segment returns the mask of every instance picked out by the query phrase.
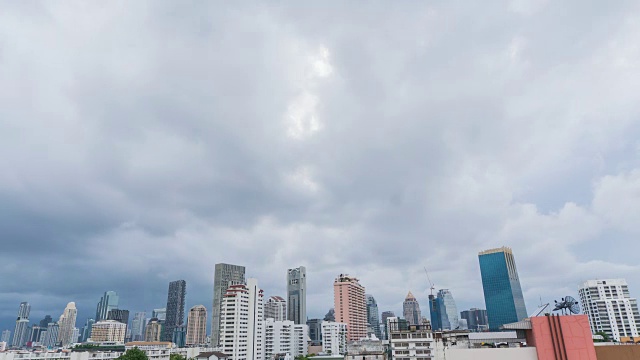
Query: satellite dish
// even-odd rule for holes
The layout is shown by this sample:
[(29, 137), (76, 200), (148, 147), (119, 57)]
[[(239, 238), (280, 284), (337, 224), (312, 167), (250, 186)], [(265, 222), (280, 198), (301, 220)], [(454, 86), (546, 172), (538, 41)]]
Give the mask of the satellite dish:
[(568, 295), (565, 299), (565, 301), (568, 305), (568, 307), (569, 311), (573, 314), (578, 314), (580, 313), (580, 309), (579, 304), (573, 297), (569, 296)]

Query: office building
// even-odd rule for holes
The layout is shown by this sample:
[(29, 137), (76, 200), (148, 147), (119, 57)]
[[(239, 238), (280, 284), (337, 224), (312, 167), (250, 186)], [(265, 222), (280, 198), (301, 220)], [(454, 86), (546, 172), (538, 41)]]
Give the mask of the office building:
[(282, 321), (287, 320), (287, 302), (282, 297), (278, 296), (271, 296), (266, 302), (264, 307), (265, 319), (271, 318), (277, 321)]
[(4, 330), (0, 339), (0, 342), (4, 342), (8, 344), (10, 343), (11, 333), (11, 331), (9, 330)]
[(42, 328), (39, 326), (34, 324), (34, 325), (29, 328), (29, 335), (26, 342), (37, 343), (41, 340), (40, 339), (41, 335), (43, 331), (46, 331), (46, 328)]
[(247, 280), (247, 284), (231, 285), (222, 298), (220, 323), (226, 325), (221, 330), (220, 341), (222, 352), (230, 356), (233, 360), (244, 359), (263, 359), (264, 353), (265, 330), (264, 326), (263, 291), (258, 286), (257, 280), (251, 278)]
[(592, 333), (603, 332), (611, 339), (618, 341), (629, 341), (629, 339), (638, 337), (638, 326), (640, 323), (640, 315), (636, 298), (631, 298), (626, 280), (622, 279), (607, 279), (605, 280), (589, 280), (584, 282), (580, 287), (578, 292), (583, 312), (587, 315)]
[(409, 291), (403, 303), (403, 315), (405, 320), (411, 325), (417, 325), (421, 323), (422, 314), (421, 313), (418, 301), (410, 291)]
[(85, 342), (92, 337), (91, 336), (92, 327), (95, 322), (95, 320), (91, 318), (88, 318), (85, 322), (81, 332), (80, 342)]
[(306, 316), (306, 269), (303, 265), (294, 269), (288, 269), (287, 280), (287, 294), (288, 298), (287, 305), (288, 320), (292, 321), (296, 324), (306, 324), (307, 317)]
[(443, 320), (443, 325), (442, 329), (454, 330), (458, 327), (459, 319), (457, 307), (451, 293), (448, 289), (440, 289), (438, 292), (437, 297), (442, 300), (438, 303), (441, 304), (441, 310), (442, 311), (441, 316), (444, 320), (445, 316), (447, 321)]
[(324, 321), (335, 322), (335, 309), (333, 308), (331, 308), (325, 315), (323, 319)]
[(161, 338), (162, 330), (162, 323), (156, 318), (151, 318), (148, 323), (145, 330), (145, 342), (159, 342)]
[(207, 317), (207, 313), (206, 308), (202, 305), (196, 305), (189, 310), (187, 325), (186, 345), (197, 345), (204, 344), (206, 339)]
[(97, 306), (95, 320), (97, 322), (107, 319), (109, 311), (113, 310), (118, 308), (119, 297), (115, 291), (108, 291), (103, 294)]
[(168, 291), (166, 311), (166, 319), (163, 327), (162, 338), (161, 336), (162, 341), (172, 341), (175, 328), (184, 325), (185, 306), (186, 288), (186, 281), (182, 280), (170, 282)]
[(287, 320), (283, 321), (275, 321), (271, 318), (267, 318), (265, 322), (265, 358), (270, 359), (279, 354), (287, 354), (294, 358), (307, 355), (308, 326), (304, 325), (296, 324), (292, 321)]
[(334, 280), (334, 300), (335, 318), (337, 322), (347, 324), (347, 341), (354, 341), (367, 337), (367, 319), (366, 308), (365, 289), (359, 282), (357, 278), (345, 274), (341, 274)]
[(389, 333), (389, 340), (393, 359), (406, 359), (408, 360), (429, 359), (433, 358), (434, 341), (431, 327), (427, 324), (422, 324), (406, 326), (401, 320), (396, 317), (386, 319)]
[(460, 317), (466, 320), (468, 329), (474, 331), (482, 331), (488, 329), (488, 319), (486, 310), (482, 309), (473, 308), (460, 312)]
[(431, 325), (433, 330), (443, 330), (450, 329), (451, 327), (446, 314), (443, 298), (433, 295), (429, 295), (429, 305)]
[(347, 324), (327, 321), (323, 321), (321, 325), (322, 329), (322, 335), (323, 343), (322, 341), (323, 352), (334, 355), (342, 355), (346, 354), (347, 348)]
[(41, 341), (43, 346), (47, 347), (47, 348), (51, 349), (57, 346), (59, 342), (58, 341), (59, 325), (53, 322), (48, 324), (46, 332), (43, 334), (44, 340)]
[(230, 285), (234, 285), (245, 284), (245, 268), (242, 266), (220, 263), (215, 265), (213, 302), (212, 313), (211, 336), (211, 343), (215, 345), (219, 344), (220, 338), (220, 327), (221, 305), (223, 297)]
[(186, 346), (186, 342), (187, 330), (186, 326), (178, 326), (174, 328), (174, 329), (172, 337), (172, 341), (178, 348), (182, 348)]
[(132, 321), (131, 326), (131, 335), (132, 341), (144, 341), (145, 327), (146, 322), (145, 320), (146, 316), (146, 312), (136, 312)]
[(72, 343), (78, 343), (79, 341), (80, 335), (80, 331), (77, 327), (73, 329), (72, 335), (71, 340), (72, 338)]
[(46, 315), (39, 323), (39, 326), (44, 329), (46, 329), (49, 323), (53, 322), (53, 320), (51, 316), (50, 315)]
[(16, 323), (13, 334), (12, 347), (21, 347), (26, 343), (28, 335), (29, 317), (31, 307), (28, 302), (21, 302), (19, 309), (17, 318)]
[(387, 322), (387, 319), (392, 317), (396, 317), (393, 311), (384, 311), (381, 316), (381, 323), (382, 339), (388, 340)]
[(129, 322), (129, 310), (117, 309), (114, 309), (110, 310), (107, 316), (107, 320), (113, 320), (126, 324), (130, 323)]
[(164, 322), (166, 319), (166, 308), (153, 309), (151, 318), (153, 319), (154, 318), (160, 321)]
[(374, 334), (378, 339), (382, 339), (379, 316), (379, 312), (376, 300), (373, 296), (369, 294), (365, 294), (367, 315), (368, 329), (367, 334)]
[(504, 324), (520, 321), (528, 316), (513, 253), (511, 249), (507, 247), (487, 250), (479, 253), (479, 261), (486, 307), (489, 321), (489, 326), (490, 330), (497, 330)]
[(58, 323), (59, 326), (58, 341), (63, 347), (77, 342), (77, 339), (73, 340), (73, 331), (76, 326), (77, 309), (74, 302), (69, 302), (66, 307), (64, 311), (60, 317)]
[(126, 333), (127, 325), (118, 321), (114, 320), (102, 320), (104, 321), (99, 321), (93, 324), (92, 329), (91, 341), (95, 342), (109, 342), (124, 343)]
[(310, 340), (313, 345), (317, 345), (321, 343), (322, 339), (322, 319), (310, 319), (307, 321), (307, 325), (309, 330), (309, 336)]

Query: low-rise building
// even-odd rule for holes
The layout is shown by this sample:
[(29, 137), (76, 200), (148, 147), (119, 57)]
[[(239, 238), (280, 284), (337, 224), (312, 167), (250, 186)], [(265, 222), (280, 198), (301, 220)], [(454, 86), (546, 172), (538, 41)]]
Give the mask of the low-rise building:
[(109, 342), (124, 343), (127, 328), (127, 324), (119, 322), (115, 320), (105, 320), (94, 323), (92, 326), (91, 338), (91, 342)]
[(434, 345), (434, 340), (430, 325), (426, 324), (416, 325), (409, 325), (405, 328), (402, 321), (396, 317), (387, 319), (387, 328), (389, 332), (389, 337), (392, 359), (415, 360), (428, 360), (434, 357), (433, 351)]
[(372, 339), (365, 339), (352, 342), (347, 345), (347, 353), (344, 360), (387, 360), (387, 352), (385, 351), (385, 347), (382, 341), (374, 338)]
[(275, 321), (271, 318), (267, 318), (265, 324), (265, 359), (269, 360), (274, 359), (276, 355), (289, 354), (294, 358), (300, 356), (306, 356), (308, 353), (308, 325), (296, 324), (292, 321)]

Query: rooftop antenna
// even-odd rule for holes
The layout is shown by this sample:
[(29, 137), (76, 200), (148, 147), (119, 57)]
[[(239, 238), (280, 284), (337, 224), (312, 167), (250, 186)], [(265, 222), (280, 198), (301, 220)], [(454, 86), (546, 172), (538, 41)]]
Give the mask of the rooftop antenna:
[(430, 287), (430, 295), (433, 296), (433, 290), (436, 288), (430, 279), (428, 272), (425, 266), (424, 269), (424, 270), (426, 274)]

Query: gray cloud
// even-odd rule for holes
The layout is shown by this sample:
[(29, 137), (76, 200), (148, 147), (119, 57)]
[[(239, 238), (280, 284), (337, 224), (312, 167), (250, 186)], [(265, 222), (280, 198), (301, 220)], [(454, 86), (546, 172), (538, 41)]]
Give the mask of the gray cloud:
[(251, 4), (136, 2), (85, 3), (3, 2), (0, 17), (0, 204), (1, 258), (4, 290), (0, 298), (0, 328), (11, 328), (19, 301), (31, 301), (35, 320), (47, 313), (57, 317), (68, 301), (77, 301), (81, 319), (91, 315), (102, 291), (117, 290), (125, 308), (136, 311), (164, 306), (167, 282), (180, 278), (188, 280), (188, 304), (211, 304), (213, 266), (217, 261), (244, 264), (268, 294), (283, 294), (286, 268), (305, 264), (309, 272), (309, 316), (322, 316), (332, 304), (332, 279), (341, 272), (356, 274), (383, 309), (397, 310), (409, 289), (425, 304), (428, 286), (422, 268), (427, 266), (437, 287), (450, 288), (461, 307), (484, 306), (476, 257), (479, 250), (504, 244), (514, 247), (528, 306), (574, 292), (579, 281), (594, 277), (625, 276), (633, 289), (640, 286), (635, 238), (640, 230), (633, 217), (639, 205), (638, 117), (640, 88), (638, 5), (633, 2), (598, 4), (517, 0), (475, 5), (459, 2), (351, 5), (342, 3), (301, 4)]

